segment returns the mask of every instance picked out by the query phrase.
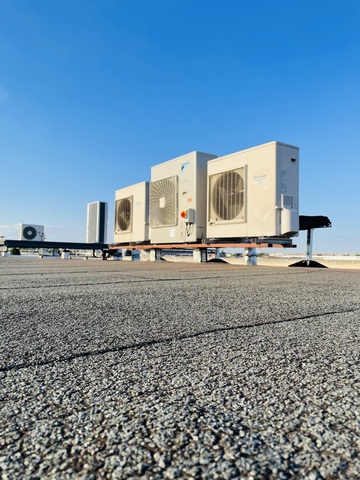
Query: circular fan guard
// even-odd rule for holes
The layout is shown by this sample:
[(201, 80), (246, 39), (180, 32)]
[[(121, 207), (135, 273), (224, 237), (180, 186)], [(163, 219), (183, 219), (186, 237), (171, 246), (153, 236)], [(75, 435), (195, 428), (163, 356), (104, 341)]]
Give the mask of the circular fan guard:
[(131, 201), (128, 199), (123, 199), (119, 201), (117, 211), (117, 224), (119, 228), (122, 231), (128, 231), (131, 225)]
[(23, 229), (23, 234), (24, 238), (28, 240), (32, 240), (36, 238), (37, 234), (37, 230), (32, 226), (28, 226)]
[(231, 171), (221, 174), (215, 181), (213, 189), (212, 204), (214, 210), (217, 216), (223, 220), (232, 220), (239, 216), (239, 215), (243, 209), (244, 203), (244, 182), (242, 176), (236, 172)]

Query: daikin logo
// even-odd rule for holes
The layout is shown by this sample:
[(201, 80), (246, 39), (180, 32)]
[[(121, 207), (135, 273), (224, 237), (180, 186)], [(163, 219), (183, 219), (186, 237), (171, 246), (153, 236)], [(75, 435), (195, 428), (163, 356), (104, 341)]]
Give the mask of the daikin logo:
[(187, 162), (181, 165), (181, 173), (185, 173), (185, 172), (187, 169), (189, 165), (189, 162)]

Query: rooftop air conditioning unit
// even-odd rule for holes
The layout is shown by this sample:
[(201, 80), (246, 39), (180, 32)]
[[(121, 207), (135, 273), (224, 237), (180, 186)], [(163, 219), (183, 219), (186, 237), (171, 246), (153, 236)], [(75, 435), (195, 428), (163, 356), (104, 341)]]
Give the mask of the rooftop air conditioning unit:
[(23, 224), (19, 224), (19, 239), (21, 240), (36, 241), (45, 241), (44, 227), (43, 225)]
[(114, 243), (144, 242), (149, 241), (149, 182), (142, 182), (135, 185), (120, 189), (115, 192), (115, 216)]
[(277, 142), (271, 142), (262, 145), (209, 161), (208, 166), (208, 192), (207, 223), (207, 237), (213, 239), (219, 238), (240, 239), (276, 237), (291, 237), (297, 234), (299, 229), (299, 147), (292, 146)]
[(195, 242), (205, 237), (206, 233), (206, 182), (207, 162), (217, 156), (198, 152), (193, 152), (152, 167), (151, 172), (150, 195), (150, 225), (151, 229), (150, 240), (151, 244), (168, 243), (183, 243)]
[(87, 205), (87, 217), (86, 240), (87, 243), (105, 243), (107, 234), (107, 218), (108, 206), (107, 202), (95, 201), (97, 202), (92, 202)]

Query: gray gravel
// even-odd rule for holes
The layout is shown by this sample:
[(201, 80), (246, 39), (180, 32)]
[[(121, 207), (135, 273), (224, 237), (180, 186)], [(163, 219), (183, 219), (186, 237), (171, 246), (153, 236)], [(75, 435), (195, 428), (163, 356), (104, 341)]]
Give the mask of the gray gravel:
[(1, 303), (0, 342), (0, 479), (85, 479), (162, 478), (360, 479), (360, 392), (359, 353), (360, 271), (349, 271), (232, 266), (224, 264), (185, 264), (37, 259), (2, 257), (0, 261), (0, 299)]

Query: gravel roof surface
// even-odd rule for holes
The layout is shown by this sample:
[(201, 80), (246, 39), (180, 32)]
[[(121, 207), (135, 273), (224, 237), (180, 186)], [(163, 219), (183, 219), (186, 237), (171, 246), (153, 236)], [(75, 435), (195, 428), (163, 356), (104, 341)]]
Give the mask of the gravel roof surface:
[(154, 263), (121, 261), (41, 259), (2, 257), (0, 261), (0, 479), (121, 479), (125, 478), (166, 479), (180, 478), (317, 479), (360, 479), (360, 382), (359, 355), (360, 271), (235, 266), (221, 263), (195, 264), (159, 262)]

